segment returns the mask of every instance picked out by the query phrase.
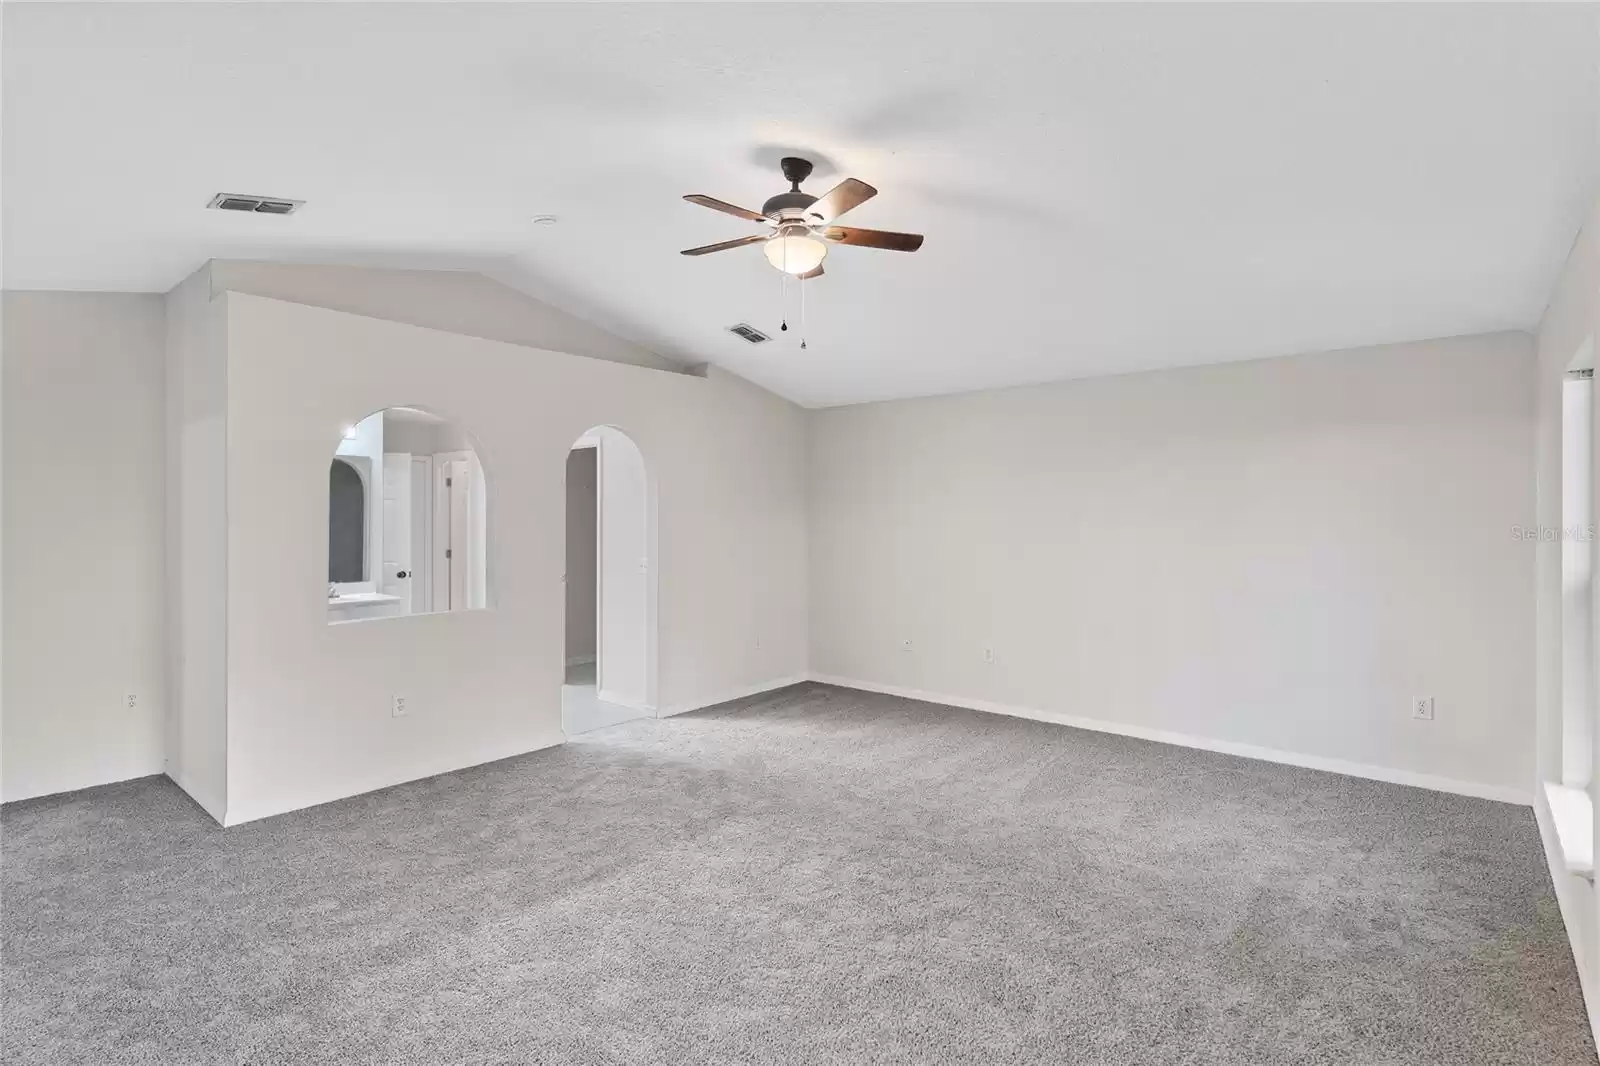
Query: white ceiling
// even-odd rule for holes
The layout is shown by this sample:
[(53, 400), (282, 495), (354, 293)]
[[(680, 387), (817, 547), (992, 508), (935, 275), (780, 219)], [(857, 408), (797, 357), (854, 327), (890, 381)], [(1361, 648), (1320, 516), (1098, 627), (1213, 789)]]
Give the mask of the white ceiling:
[[(1597, 185), (1597, 13), (1592, 5), (1107, 6), (1019, 5), (23, 4), (3, 7), (4, 281), (7, 287), (166, 290), (207, 257), (263, 257), (482, 269), (678, 360), (716, 362), (803, 403), (832, 404), (1534, 325)], [(694, 191), (753, 207), (783, 188), (775, 162), (787, 149), (820, 159), (813, 194), (850, 174), (882, 190), (847, 222), (928, 234), (916, 255), (836, 247), (824, 278), (808, 286), (808, 351), (794, 337), (754, 348), (721, 330), (742, 320), (777, 334), (780, 280), (754, 247), (691, 260), (677, 250), (751, 232), (745, 223), (680, 201)], [(203, 211), (217, 191), (296, 197), (309, 204), (291, 219)]]

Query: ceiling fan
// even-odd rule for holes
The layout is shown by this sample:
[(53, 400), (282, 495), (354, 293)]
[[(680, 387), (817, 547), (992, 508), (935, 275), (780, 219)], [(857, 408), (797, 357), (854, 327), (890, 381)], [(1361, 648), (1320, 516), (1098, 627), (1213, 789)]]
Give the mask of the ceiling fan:
[(784, 157), (780, 163), (784, 178), (791, 183), (791, 189), (766, 200), (760, 213), (700, 194), (685, 195), (684, 200), (754, 222), (762, 223), (774, 231), (684, 250), (681, 255), (696, 256), (762, 242), (767, 261), (780, 271), (806, 280), (823, 274), (822, 264), (831, 243), (911, 252), (919, 249), (924, 239), (922, 235), (833, 225), (834, 220), (877, 194), (875, 187), (849, 177), (819, 198), (800, 191), (799, 185), (813, 172), (813, 162), (799, 157)]

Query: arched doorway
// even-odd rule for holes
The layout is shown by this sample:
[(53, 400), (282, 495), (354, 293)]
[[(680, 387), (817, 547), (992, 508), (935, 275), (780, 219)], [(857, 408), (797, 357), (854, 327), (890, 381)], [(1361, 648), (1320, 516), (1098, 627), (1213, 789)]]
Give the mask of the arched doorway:
[(464, 430), (419, 407), (393, 407), (375, 412), (345, 428), (330, 460), (328, 520), (327, 621), (336, 624), (487, 607), (490, 594), (487, 535), (490, 491), (476, 447)]
[(644, 458), (636, 443), (622, 430), (602, 425), (582, 434), (568, 454), (566, 472), (566, 538), (563, 727), (571, 735), (654, 714), (655, 609), (654, 514), (651, 484)]

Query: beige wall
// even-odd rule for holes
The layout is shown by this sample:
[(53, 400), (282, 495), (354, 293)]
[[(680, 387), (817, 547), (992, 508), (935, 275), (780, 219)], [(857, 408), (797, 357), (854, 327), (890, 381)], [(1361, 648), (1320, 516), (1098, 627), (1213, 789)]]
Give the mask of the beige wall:
[[(1534, 363), (1531, 337), (1510, 333), (825, 410), (810, 414), (811, 641), (813, 674), (1094, 722), (1144, 735), (1256, 749), (1492, 795), (1526, 798), (1533, 778), (1533, 547), (1511, 533), (1533, 520)], [(1415, 696), (1436, 698), (1436, 722), (1412, 720)]]
[[(3, 410), (4, 670), (0, 745), (4, 800), (12, 800), (162, 772), (165, 699), (164, 614), (163, 301), (160, 295), (101, 293), (7, 292), (3, 308)], [(128, 694), (137, 695), (137, 707), (126, 707)]]

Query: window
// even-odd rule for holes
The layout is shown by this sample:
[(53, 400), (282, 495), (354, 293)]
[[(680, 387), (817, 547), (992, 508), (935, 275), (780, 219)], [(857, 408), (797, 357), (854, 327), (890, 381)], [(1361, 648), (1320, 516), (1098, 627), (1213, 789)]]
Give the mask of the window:
[(1562, 386), (1561, 409), (1561, 524), (1558, 534), (1561, 580), (1561, 709), (1559, 739), (1560, 764), (1545, 771), (1544, 791), (1567, 871), (1592, 880), (1594, 876), (1592, 788), (1597, 709), (1595, 638), (1595, 421), (1593, 379), (1594, 356), (1592, 340), (1585, 343), (1571, 363)]

